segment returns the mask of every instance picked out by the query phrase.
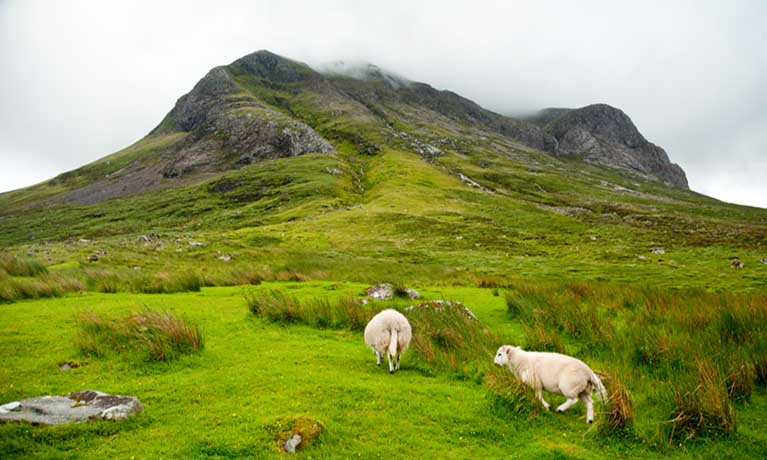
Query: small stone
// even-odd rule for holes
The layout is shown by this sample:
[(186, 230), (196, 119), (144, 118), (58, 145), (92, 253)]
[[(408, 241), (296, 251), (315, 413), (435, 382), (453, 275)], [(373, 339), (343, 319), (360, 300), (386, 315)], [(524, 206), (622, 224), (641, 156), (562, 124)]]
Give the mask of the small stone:
[(643, 260), (647, 260), (647, 257), (643, 255), (638, 255), (638, 257), (637, 255), (638, 259)]
[(197, 241), (190, 241), (188, 244), (191, 246), (196, 247), (200, 247), (205, 246), (205, 243)]
[(66, 371), (77, 368), (81, 367), (81, 363), (78, 361), (74, 361), (70, 360), (68, 361), (63, 361), (58, 363), (58, 366), (61, 371)]
[(766, 264), (767, 266), (767, 258), (764, 258), (764, 257), (760, 259), (760, 263), (762, 264)]
[(737, 260), (733, 260), (731, 264), (731, 268), (736, 269), (740, 269), (744, 268), (745, 264), (741, 261), (736, 259)]
[(99, 258), (96, 254), (92, 254), (88, 256), (87, 260), (90, 262), (95, 262), (99, 260)]
[(231, 261), (232, 257), (229, 255), (222, 255), (217, 258), (225, 262), (227, 262)]
[(654, 254), (665, 254), (665, 249), (660, 247), (656, 247), (658, 248), (654, 248), (651, 252)]
[(302, 440), (301, 436), (298, 434), (293, 434), (285, 443), (284, 448), (286, 452), (291, 453), (295, 453), (297, 448), (300, 444)]
[(414, 289), (410, 288), (406, 288), (405, 291), (406, 294), (409, 299), (417, 299), (421, 298), (421, 296), (419, 292)]

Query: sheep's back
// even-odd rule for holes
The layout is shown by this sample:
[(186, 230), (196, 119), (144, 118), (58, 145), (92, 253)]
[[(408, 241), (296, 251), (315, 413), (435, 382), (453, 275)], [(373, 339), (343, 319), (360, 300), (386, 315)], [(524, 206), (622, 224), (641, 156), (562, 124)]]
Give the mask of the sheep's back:
[(406, 317), (392, 308), (380, 312), (370, 320), (365, 329), (365, 343), (370, 346), (381, 352), (385, 352), (388, 347), (391, 337), (391, 331), (396, 330), (398, 333), (398, 340), (399, 348), (404, 350), (408, 345), (412, 337), (412, 329)]

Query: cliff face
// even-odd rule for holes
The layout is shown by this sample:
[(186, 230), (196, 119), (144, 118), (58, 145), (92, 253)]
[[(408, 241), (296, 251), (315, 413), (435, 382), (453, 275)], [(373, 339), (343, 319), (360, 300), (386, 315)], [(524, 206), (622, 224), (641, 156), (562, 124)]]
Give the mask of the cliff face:
[(605, 104), (596, 104), (577, 109), (547, 109), (541, 112), (533, 120), (544, 128), (545, 134), (545, 150), (559, 156), (577, 156), (590, 163), (631, 171), (650, 178), (654, 178), (675, 187), (687, 189), (688, 185), (685, 173), (677, 164), (671, 163), (666, 152), (660, 147), (646, 140), (626, 114), (620, 110)]

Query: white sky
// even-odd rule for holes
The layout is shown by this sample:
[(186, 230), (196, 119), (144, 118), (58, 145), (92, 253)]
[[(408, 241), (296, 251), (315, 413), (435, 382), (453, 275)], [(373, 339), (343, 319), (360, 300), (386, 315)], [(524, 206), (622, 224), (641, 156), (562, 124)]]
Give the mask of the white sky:
[(577, 107), (602, 101), (625, 110), (648, 140), (661, 145), (686, 172), (692, 189), (726, 201), (767, 207), (767, 29), (767, 1), (645, 1), (641, 2), (589, 1), (226, 1), (133, 1), (129, 2), (0, 0), (0, 192), (27, 186), (99, 158), (133, 143), (152, 129), (183, 94), (211, 68), (263, 48), (310, 64), (342, 59), (366, 60), (409, 78), (457, 92), (490, 109), (505, 113), (519, 113), (546, 107)]

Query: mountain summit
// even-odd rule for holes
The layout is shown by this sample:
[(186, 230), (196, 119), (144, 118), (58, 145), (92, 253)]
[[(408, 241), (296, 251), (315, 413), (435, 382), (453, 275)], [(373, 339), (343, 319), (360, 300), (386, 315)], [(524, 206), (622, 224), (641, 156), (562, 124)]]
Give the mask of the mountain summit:
[(327, 154), (341, 148), (372, 156), (385, 148), (414, 151), (429, 160), (446, 152), (465, 154), (480, 147), (518, 156), (519, 161), (537, 151), (558, 157), (575, 158), (596, 165), (610, 168), (686, 190), (686, 176), (680, 167), (670, 162), (664, 150), (646, 140), (622, 111), (600, 103), (579, 109), (547, 109), (530, 119), (512, 118), (495, 113), (458, 94), (404, 78), (370, 64), (338, 62), (317, 68), (262, 50), (211, 70), (186, 95), (182, 96), (164, 119), (148, 136), (126, 149), (47, 182), (52, 187), (35, 197), (46, 196), (46, 203), (96, 203), (118, 197), (198, 182), (257, 162), (314, 153)]

